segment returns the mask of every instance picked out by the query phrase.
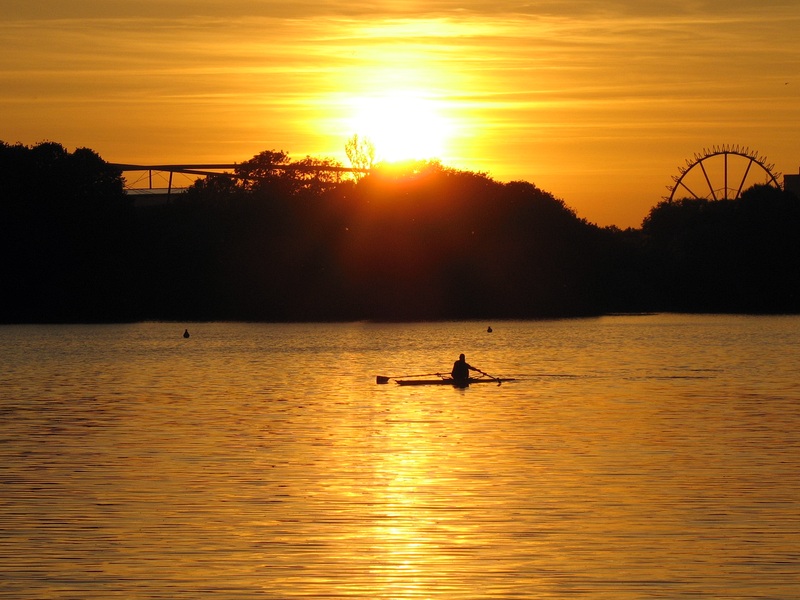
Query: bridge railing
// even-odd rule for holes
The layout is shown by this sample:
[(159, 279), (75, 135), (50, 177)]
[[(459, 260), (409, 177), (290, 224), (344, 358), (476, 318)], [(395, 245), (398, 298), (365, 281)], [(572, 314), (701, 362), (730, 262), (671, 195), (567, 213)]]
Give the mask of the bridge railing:
[[(216, 176), (225, 176), (240, 179), (254, 179), (258, 177), (235, 173), (236, 167), (241, 165), (234, 163), (169, 164), (142, 165), (126, 163), (107, 163), (110, 168), (124, 172), (148, 172), (149, 189), (153, 188), (152, 181), (153, 173), (169, 173), (166, 189), (168, 195), (172, 192), (174, 175), (176, 174), (193, 175), (201, 177)], [(326, 172), (368, 173), (371, 169), (328, 165), (314, 165), (290, 163), (288, 164), (274, 164), (270, 170), (279, 171)]]

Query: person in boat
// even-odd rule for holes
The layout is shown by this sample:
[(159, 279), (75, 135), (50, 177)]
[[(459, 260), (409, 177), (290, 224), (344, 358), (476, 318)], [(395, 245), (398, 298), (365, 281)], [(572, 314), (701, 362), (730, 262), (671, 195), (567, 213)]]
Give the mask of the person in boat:
[(469, 378), (469, 370), (476, 371), (478, 370), (466, 362), (465, 356), (462, 352), (456, 362), (455, 360), (451, 373), (453, 379), (458, 382), (466, 382)]

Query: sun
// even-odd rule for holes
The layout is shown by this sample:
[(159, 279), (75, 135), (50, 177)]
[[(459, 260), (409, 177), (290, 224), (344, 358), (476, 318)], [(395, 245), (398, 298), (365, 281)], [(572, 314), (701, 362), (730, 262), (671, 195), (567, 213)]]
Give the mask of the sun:
[(412, 159), (443, 159), (453, 130), (451, 122), (444, 113), (444, 106), (436, 100), (415, 92), (394, 92), (356, 98), (352, 101), (351, 131), (370, 140), (375, 148), (376, 160), (380, 162), (395, 162)]

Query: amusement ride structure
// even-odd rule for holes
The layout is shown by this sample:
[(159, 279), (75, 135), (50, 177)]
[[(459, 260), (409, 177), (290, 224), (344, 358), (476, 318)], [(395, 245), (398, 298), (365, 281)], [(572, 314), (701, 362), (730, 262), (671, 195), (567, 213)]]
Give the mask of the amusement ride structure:
[(663, 198), (669, 202), (684, 197), (697, 199), (734, 200), (739, 198), (743, 190), (758, 184), (764, 184), (782, 188), (777, 178), (781, 175), (774, 171), (774, 164), (768, 164), (766, 158), (748, 148), (735, 145), (723, 145), (705, 149), (686, 161), (686, 165), (679, 168), (679, 174), (673, 177), (674, 185), (668, 186), (669, 194)]

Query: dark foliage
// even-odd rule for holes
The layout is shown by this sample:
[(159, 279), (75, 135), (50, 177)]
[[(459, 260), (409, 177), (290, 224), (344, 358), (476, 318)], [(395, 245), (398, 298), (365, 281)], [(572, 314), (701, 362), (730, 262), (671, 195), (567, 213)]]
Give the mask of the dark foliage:
[(124, 191), (121, 175), (108, 169), (105, 162), (91, 150), (81, 148), (70, 154), (61, 145), (47, 142), (31, 148), (0, 143), (0, 253), (0, 274), (3, 284), (0, 300), (0, 320), (5, 322), (36, 321), (92, 321), (115, 320), (132, 316), (136, 308), (130, 292), (135, 283), (128, 275), (135, 266), (135, 242), (131, 225), (134, 216)]
[(685, 199), (671, 204), (664, 202), (652, 209), (642, 228), (654, 267), (651, 285), (660, 300), (656, 308), (665, 310), (751, 313), (796, 312), (800, 309), (800, 206), (797, 198), (774, 187), (763, 185), (748, 189), (739, 200), (707, 200)]
[(338, 165), (308, 157), (293, 163), (284, 152), (264, 152), (239, 165), (236, 178), (220, 176), (197, 181), (190, 190), (158, 206), (134, 207), (124, 192), (122, 178), (89, 149), (70, 152), (53, 142), (30, 147), (0, 143), (0, 247), (3, 251), (0, 320), (10, 322), (165, 320), (395, 320), (558, 317), (653, 310), (764, 312), (797, 312), (800, 307), (800, 240), (800, 202), (770, 186), (752, 188), (740, 200), (719, 202), (687, 200), (655, 206), (639, 231), (600, 228), (581, 219), (559, 199), (527, 182), (498, 183), (484, 174), (454, 170), (435, 162), (412, 163), (401, 168), (377, 167), (356, 182), (335, 171), (313, 171), (309, 167)]

